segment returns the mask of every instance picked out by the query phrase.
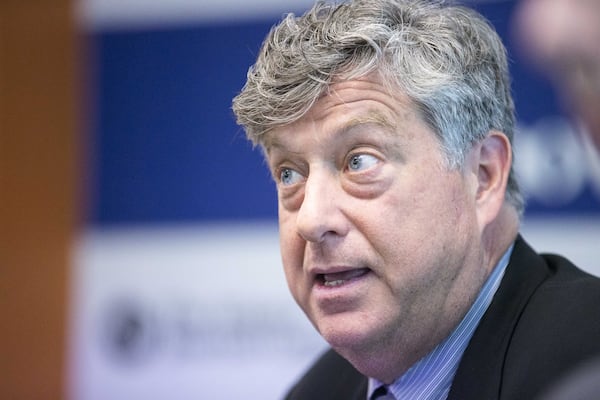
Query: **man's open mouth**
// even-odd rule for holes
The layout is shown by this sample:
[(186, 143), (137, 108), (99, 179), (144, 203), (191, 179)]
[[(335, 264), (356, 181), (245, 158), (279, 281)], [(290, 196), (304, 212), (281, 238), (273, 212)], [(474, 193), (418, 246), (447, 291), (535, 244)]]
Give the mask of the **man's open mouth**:
[(318, 282), (327, 287), (334, 287), (342, 285), (347, 282), (361, 277), (365, 275), (370, 272), (370, 268), (361, 268), (357, 269), (353, 269), (345, 271), (330, 273), (322, 274), (318, 274), (317, 277)]

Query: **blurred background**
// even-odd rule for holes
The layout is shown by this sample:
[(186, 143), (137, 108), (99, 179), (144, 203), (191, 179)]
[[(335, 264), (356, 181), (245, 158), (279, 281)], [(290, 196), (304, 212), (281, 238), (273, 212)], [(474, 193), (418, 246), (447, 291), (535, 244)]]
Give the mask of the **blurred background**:
[[(5, 353), (1, 398), (68, 398), (76, 400), (165, 399), (277, 399), (325, 347), (290, 297), (280, 265), (274, 187), (258, 150), (253, 150), (234, 121), (230, 102), (244, 84), (247, 68), (253, 63), (263, 38), (286, 11), (303, 12), (313, 1), (241, 0), (39, 0), (35, 6), (9, 0), (0, 4), (0, 158), (2, 217), (0, 293), (8, 299), (1, 307), (8, 324), (1, 337)], [(486, 15), (504, 38), (509, 51), (519, 126), (516, 142), (517, 168), (529, 200), (522, 231), (535, 249), (562, 253), (590, 272), (600, 276), (600, 160), (579, 134), (580, 124), (566, 113), (564, 105), (550, 83), (522, 57), (512, 23), (519, 1), (464, 1)]]

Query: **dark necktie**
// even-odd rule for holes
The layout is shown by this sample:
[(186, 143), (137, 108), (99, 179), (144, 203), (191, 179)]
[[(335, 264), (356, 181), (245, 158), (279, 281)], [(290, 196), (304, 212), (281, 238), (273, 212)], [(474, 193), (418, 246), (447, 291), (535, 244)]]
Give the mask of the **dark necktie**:
[(386, 387), (382, 385), (377, 388), (372, 394), (370, 398), (370, 400), (395, 400), (395, 398), (393, 394), (389, 393)]

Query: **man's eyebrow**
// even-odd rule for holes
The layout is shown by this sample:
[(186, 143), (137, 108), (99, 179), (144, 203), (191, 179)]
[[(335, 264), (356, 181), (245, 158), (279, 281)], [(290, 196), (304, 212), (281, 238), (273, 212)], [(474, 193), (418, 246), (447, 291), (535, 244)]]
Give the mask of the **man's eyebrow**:
[(351, 130), (357, 127), (365, 125), (377, 125), (383, 127), (385, 132), (387, 132), (391, 134), (396, 131), (397, 125), (391, 120), (387, 117), (381, 113), (377, 111), (373, 111), (364, 115), (355, 117), (349, 120), (342, 125), (341, 128), (337, 129), (338, 133), (343, 133)]

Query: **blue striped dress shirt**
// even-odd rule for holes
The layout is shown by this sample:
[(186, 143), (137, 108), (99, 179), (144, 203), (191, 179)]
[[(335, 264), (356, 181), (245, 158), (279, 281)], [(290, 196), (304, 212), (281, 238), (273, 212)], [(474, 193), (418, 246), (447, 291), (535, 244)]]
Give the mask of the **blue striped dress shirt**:
[[(430, 353), (415, 364), (403, 375), (391, 384), (387, 389), (399, 400), (409, 399), (414, 400), (442, 400), (447, 399), (453, 379), (463, 353), (479, 322), (490, 303), (500, 284), (513, 249), (512, 245), (503, 256), (486, 281), (474, 303), (454, 331)], [(382, 383), (370, 377), (369, 382), (368, 398)]]

